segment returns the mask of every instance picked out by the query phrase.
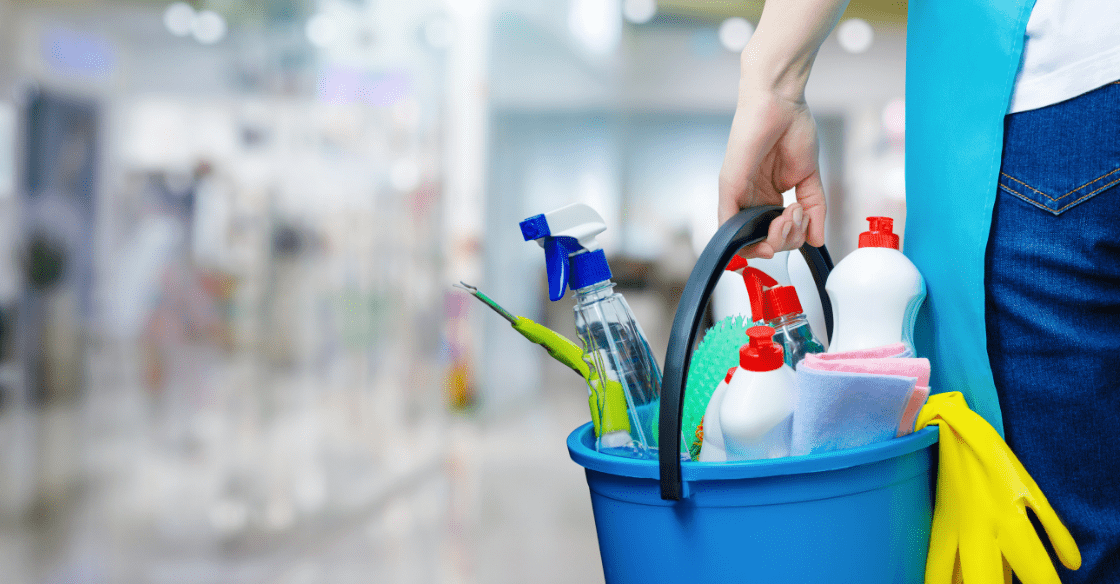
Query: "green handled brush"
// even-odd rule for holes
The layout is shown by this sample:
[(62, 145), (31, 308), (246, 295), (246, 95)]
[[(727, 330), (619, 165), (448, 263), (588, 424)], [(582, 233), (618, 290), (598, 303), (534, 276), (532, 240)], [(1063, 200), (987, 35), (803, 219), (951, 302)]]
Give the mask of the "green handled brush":
[[(682, 431), (689, 444), (693, 442), (697, 428), (700, 424), (713, 393), (726, 376), (729, 369), (739, 365), (739, 349), (746, 341), (746, 330), (754, 324), (742, 315), (732, 315), (723, 319), (707, 330), (702, 340), (693, 353), (686, 378), (686, 389), (682, 412)], [(695, 461), (698, 451), (692, 454)]]
[[(686, 387), (682, 409), (682, 433), (685, 445), (694, 443), (697, 428), (700, 424), (708, 404), (716, 388), (726, 376), (728, 369), (739, 365), (739, 349), (747, 341), (746, 330), (754, 324), (741, 315), (733, 315), (724, 318), (708, 329), (692, 355), (686, 379)], [(658, 435), (656, 418), (653, 432), (655, 441)], [(698, 454), (698, 450), (691, 453), (694, 461)]]
[[(739, 365), (739, 348), (747, 342), (746, 332), (754, 323), (744, 315), (731, 315), (723, 319), (707, 330), (703, 338), (692, 355), (685, 382), (686, 386), (682, 411), (682, 435), (685, 444), (691, 445), (689, 450), (694, 461), (698, 458), (700, 444), (696, 435), (711, 397), (721, 381), (725, 378), (729, 369)], [(752, 317), (759, 318), (763, 313), (763, 288), (776, 285), (776, 281), (764, 272), (748, 265), (747, 260), (735, 255), (725, 269), (734, 272), (740, 269), (750, 298)]]
[(455, 287), (466, 291), (481, 301), (509, 322), (514, 329), (527, 339), (545, 348), (549, 355), (570, 368), (586, 380), (589, 390), (589, 405), (597, 436), (614, 432), (625, 432), (629, 434), (631, 428), (624, 389), (618, 380), (607, 379), (604, 384), (599, 377), (599, 371), (604, 370), (604, 365), (600, 363), (594, 367), (588, 362), (582, 349), (564, 336), (523, 316), (514, 315), (506, 310), (476, 287), (460, 281)]

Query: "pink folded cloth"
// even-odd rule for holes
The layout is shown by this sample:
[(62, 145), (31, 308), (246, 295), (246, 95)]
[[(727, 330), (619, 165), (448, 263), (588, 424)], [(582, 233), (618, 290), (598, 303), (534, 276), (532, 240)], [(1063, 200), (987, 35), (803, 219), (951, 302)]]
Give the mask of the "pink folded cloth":
[(813, 354), (812, 356), (818, 359), (827, 360), (838, 360), (899, 357), (913, 357), (913, 353), (902, 343), (897, 343), (880, 347), (842, 352)]
[(863, 358), (833, 359), (821, 358), (822, 354), (808, 354), (799, 365), (822, 370), (891, 375), (899, 375), (916, 378), (919, 386), (929, 386), (931, 368), (929, 360), (925, 358), (900, 358), (896, 357), (880, 358)]
[(916, 421), (921, 409), (925, 405), (930, 393), (930, 387), (926, 386), (917, 385), (908, 402), (904, 411), (898, 430), (897, 437), (905, 436), (913, 432)]
[[(909, 355), (909, 351), (901, 343), (873, 349), (829, 354), (810, 354), (803, 359), (798, 366), (818, 370), (880, 375), (889, 375), (915, 378), (916, 382), (899, 422), (897, 436), (903, 436), (912, 432), (918, 413), (928, 397), (931, 365), (927, 358), (893, 357), (887, 355), (901, 353)], [(879, 357), (866, 357), (870, 354), (883, 355)]]

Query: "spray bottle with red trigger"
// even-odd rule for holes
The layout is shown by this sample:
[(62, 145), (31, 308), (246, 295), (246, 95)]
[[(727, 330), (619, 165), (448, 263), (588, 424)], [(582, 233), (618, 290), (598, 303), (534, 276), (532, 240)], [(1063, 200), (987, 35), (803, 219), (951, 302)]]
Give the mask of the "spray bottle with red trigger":
[(786, 365), (794, 367), (809, 353), (824, 353), (825, 347), (815, 336), (800, 302), (795, 288), (791, 285), (782, 285), (773, 277), (736, 256), (739, 262), (733, 259), (728, 269), (743, 269), (742, 273), (751, 303), (752, 320), (757, 324), (768, 325), (774, 329), (773, 341), (782, 346)]

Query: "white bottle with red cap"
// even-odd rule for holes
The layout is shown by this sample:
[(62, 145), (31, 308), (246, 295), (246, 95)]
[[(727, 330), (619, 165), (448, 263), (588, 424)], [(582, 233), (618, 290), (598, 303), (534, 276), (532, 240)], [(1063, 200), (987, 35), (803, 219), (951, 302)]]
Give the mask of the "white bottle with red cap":
[(829, 353), (872, 348), (901, 342), (914, 352), (913, 335), (915, 317), (926, 295), (926, 288), (923, 277), (911, 261), (899, 251), (899, 236), (893, 233), (893, 220), (886, 217), (868, 217), (870, 230), (859, 235), (859, 248), (847, 256), (834, 267), (826, 282), (826, 290), (831, 301), (834, 317), (834, 331), (829, 346)]
[(726, 450), (719, 418), (720, 407), (727, 388), (733, 375), (738, 368), (734, 367), (728, 370), (727, 374), (714, 391), (710, 399), (702, 420), (703, 428), (703, 440), (698, 458), (699, 462), (722, 462), (727, 460)]
[[(773, 341), (774, 329), (767, 326), (755, 326), (746, 331), (751, 341), (740, 349), (740, 367), (735, 371), (719, 404), (719, 425), (727, 460), (749, 460), (784, 457), (789, 455), (793, 411), (796, 401), (795, 371), (784, 363), (782, 347)], [(705, 428), (705, 440), (708, 432)]]

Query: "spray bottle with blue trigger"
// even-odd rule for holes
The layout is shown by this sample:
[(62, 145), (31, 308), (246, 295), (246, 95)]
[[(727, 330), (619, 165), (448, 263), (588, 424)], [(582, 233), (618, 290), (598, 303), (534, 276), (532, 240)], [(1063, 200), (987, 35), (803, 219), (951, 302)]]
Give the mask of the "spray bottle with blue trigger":
[[(583, 343), (585, 356), (598, 379), (606, 383), (592, 384), (591, 407), (593, 417), (613, 414), (611, 404), (621, 404), (616, 393), (621, 390), (629, 420), (629, 437), (623, 442), (617, 433), (609, 442), (600, 435), (597, 446), (601, 452), (640, 458), (657, 458), (657, 443), (653, 433), (658, 415), (661, 379), (661, 372), (642, 330), (623, 296), (613, 290), (614, 285), (604, 252), (596, 237), (607, 228), (602, 217), (587, 205), (577, 203), (523, 220), (520, 225), (525, 241), (536, 241), (544, 248), (551, 301), (559, 301), (570, 287), (575, 293), (575, 319), (577, 334)], [(604, 419), (598, 426), (608, 427)]]

